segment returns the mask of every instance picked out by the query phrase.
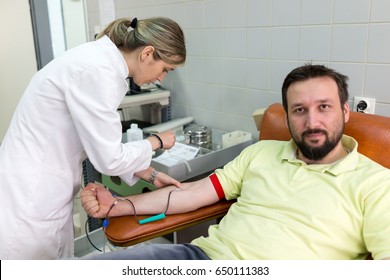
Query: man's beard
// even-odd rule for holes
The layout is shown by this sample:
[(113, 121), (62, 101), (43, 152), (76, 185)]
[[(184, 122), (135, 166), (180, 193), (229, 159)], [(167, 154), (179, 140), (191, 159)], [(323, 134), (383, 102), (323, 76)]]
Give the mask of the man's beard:
[[(333, 150), (336, 146), (340, 140), (342, 136), (342, 131), (337, 134), (331, 139), (330, 139), (328, 134), (326, 131), (319, 129), (310, 129), (303, 132), (301, 138), (302, 136), (302, 140), (300, 141), (293, 136), (293, 138), (298, 148), (305, 158), (316, 161), (321, 160)], [(325, 142), (322, 146), (316, 147), (312, 147), (309, 145), (305, 143), (304, 139), (306, 134), (310, 134), (313, 133), (322, 133), (326, 136), (326, 140)]]

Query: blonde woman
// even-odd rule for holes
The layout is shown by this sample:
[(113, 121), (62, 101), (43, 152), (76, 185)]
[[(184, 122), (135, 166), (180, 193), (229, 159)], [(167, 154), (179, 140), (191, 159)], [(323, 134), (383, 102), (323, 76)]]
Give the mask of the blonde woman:
[(131, 186), (139, 179), (152, 180), (156, 187), (171, 185), (181, 186), (179, 182), (165, 174), (156, 172), (153, 168), (149, 167), (153, 150), (161, 148), (169, 149), (175, 144), (175, 135), (171, 132), (165, 132), (140, 141), (121, 144), (122, 135), (121, 124), (117, 109), (128, 88), (126, 78), (131, 76), (137, 85), (163, 80), (167, 73), (184, 64), (186, 57), (186, 51), (183, 32), (177, 23), (167, 18), (160, 17), (140, 20), (135, 19), (118, 19), (111, 23), (98, 35), (96, 40), (71, 49), (52, 61), (34, 75), (19, 103), (0, 149), (0, 202), (2, 206), (0, 237), (1, 250), (0, 259), (55, 259), (72, 257), (74, 240), (72, 214), (73, 198), (81, 186), (82, 163), (87, 157), (99, 172), (113, 176), (119, 176)]

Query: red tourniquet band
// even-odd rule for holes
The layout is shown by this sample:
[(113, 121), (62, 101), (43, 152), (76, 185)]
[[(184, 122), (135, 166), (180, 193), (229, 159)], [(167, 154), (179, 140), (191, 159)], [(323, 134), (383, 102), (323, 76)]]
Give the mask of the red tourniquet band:
[(221, 183), (220, 183), (218, 178), (215, 173), (214, 173), (209, 176), (209, 177), (214, 187), (219, 199), (221, 199), (225, 198), (224, 190), (223, 189)]

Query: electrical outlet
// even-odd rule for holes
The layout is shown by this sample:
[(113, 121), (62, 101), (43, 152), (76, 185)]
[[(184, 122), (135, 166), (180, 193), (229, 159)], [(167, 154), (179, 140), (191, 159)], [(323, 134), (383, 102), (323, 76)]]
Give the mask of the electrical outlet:
[(364, 113), (374, 114), (375, 110), (375, 98), (370, 98), (355, 96), (354, 99), (353, 107), (353, 111)]

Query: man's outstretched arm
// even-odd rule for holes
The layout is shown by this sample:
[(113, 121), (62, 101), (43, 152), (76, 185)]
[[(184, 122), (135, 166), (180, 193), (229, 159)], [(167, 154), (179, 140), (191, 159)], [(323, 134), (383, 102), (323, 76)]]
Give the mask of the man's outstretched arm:
[[(125, 197), (131, 201), (135, 207), (137, 215), (144, 215), (164, 213), (168, 207), (167, 214), (183, 213), (195, 210), (201, 207), (215, 203), (219, 200), (217, 193), (209, 177), (196, 181), (182, 184), (183, 189), (179, 189), (175, 186), (162, 188), (151, 192)], [(118, 200), (108, 190), (101, 185), (90, 183), (84, 189), (81, 193), (81, 203), (88, 215), (95, 218), (106, 218), (110, 207)], [(112, 208), (109, 214), (109, 217), (129, 215), (134, 215), (134, 210), (130, 203), (119, 200)]]

